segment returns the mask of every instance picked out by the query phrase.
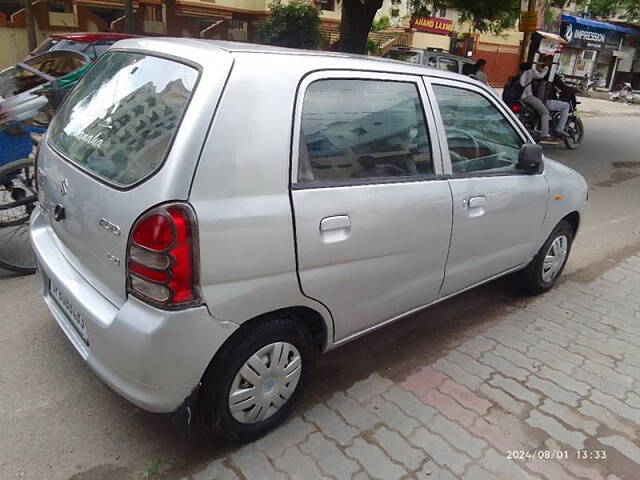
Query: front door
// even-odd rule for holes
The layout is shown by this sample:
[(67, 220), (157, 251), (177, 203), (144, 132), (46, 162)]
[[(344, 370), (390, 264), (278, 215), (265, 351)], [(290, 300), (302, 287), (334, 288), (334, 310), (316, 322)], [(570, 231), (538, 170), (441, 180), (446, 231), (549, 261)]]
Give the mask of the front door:
[(450, 175), (450, 184), (453, 197), (453, 228), (451, 246), (441, 295), (445, 296), (515, 268), (531, 260), (539, 248), (540, 232), (546, 211), (549, 192), (548, 184), (542, 174), (529, 175), (519, 170), (517, 163), (520, 148), (525, 140), (508, 118), (496, 99), (480, 88), (460, 83), (437, 84), (434, 80), (432, 89), (440, 114), (439, 127), (444, 130), (446, 142), (443, 146), (445, 153), (445, 169)]
[(432, 114), (424, 109), (425, 88), (419, 77), (363, 72), (334, 72), (318, 72), (306, 78), (301, 85), (295, 124), (292, 189), (299, 278), (304, 294), (325, 304), (332, 313), (336, 341), (344, 340), (380, 323), (422, 306), (435, 299), (442, 283), (451, 230), (451, 195), (447, 180), (441, 178), (442, 168), (435, 137)]

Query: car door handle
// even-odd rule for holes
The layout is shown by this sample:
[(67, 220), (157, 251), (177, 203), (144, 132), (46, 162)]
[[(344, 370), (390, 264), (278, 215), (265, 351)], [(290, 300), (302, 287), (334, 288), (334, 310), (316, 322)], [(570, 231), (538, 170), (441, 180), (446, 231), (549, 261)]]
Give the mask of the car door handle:
[(486, 204), (486, 197), (482, 196), (478, 196), (476, 197), (472, 197), (463, 201), (463, 206), (464, 206), (470, 209), (473, 208), (484, 207)]
[(320, 231), (325, 232), (333, 230), (346, 229), (350, 229), (351, 225), (350, 217), (346, 215), (337, 215), (323, 218), (320, 223)]

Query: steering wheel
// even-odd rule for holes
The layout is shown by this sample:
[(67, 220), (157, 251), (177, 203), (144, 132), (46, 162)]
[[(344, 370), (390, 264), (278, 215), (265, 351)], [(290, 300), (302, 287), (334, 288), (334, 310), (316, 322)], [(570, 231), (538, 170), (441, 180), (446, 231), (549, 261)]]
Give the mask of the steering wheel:
[(470, 139), (473, 145), (474, 152), (474, 156), (471, 158), (466, 157), (451, 149), (450, 146), (449, 150), (451, 158), (455, 157), (456, 161), (461, 161), (459, 162), (470, 160), (481, 156), (480, 150), (480, 146), (477, 140), (474, 136), (467, 132), (459, 129), (454, 129), (449, 131), (447, 135), (447, 140), (450, 144), (450, 140), (456, 138), (466, 138)]

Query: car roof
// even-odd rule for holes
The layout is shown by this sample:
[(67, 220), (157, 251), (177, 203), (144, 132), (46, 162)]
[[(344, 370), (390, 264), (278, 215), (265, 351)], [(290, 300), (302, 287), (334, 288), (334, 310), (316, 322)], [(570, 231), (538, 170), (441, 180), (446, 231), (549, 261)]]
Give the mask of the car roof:
[[(118, 43), (115, 48), (119, 50), (145, 50), (150, 52), (161, 53), (178, 58), (183, 58), (193, 63), (200, 64), (207, 58), (206, 54), (216, 50), (220, 52), (279, 56), (281, 62), (290, 62), (294, 56), (317, 57), (326, 65), (331, 65), (322, 68), (337, 68), (370, 70), (412, 74), (459, 80), (469, 82), (470, 78), (457, 73), (436, 69), (429, 67), (386, 58), (316, 50), (306, 50), (247, 43), (187, 38), (159, 37), (146, 37), (124, 40)], [(479, 82), (471, 80), (474, 84)]]
[(59, 33), (51, 34), (50, 37), (58, 39), (65, 39), (89, 43), (100, 40), (117, 40), (135, 38), (141, 38), (137, 35), (120, 33), (110, 32), (75, 32), (71, 33)]

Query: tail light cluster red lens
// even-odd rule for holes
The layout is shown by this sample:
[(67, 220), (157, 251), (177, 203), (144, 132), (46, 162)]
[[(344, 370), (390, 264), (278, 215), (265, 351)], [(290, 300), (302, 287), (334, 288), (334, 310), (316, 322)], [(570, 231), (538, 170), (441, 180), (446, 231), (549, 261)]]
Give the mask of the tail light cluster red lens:
[(131, 230), (127, 254), (127, 276), (129, 293), (155, 306), (172, 309), (192, 306), (201, 302), (197, 280), (196, 258), (198, 253), (195, 218), (191, 209), (187, 204), (173, 203), (154, 208), (138, 219)]
[(510, 106), (511, 110), (515, 113), (519, 113), (522, 112), (522, 108), (521, 105), (517, 104), (514, 104)]

